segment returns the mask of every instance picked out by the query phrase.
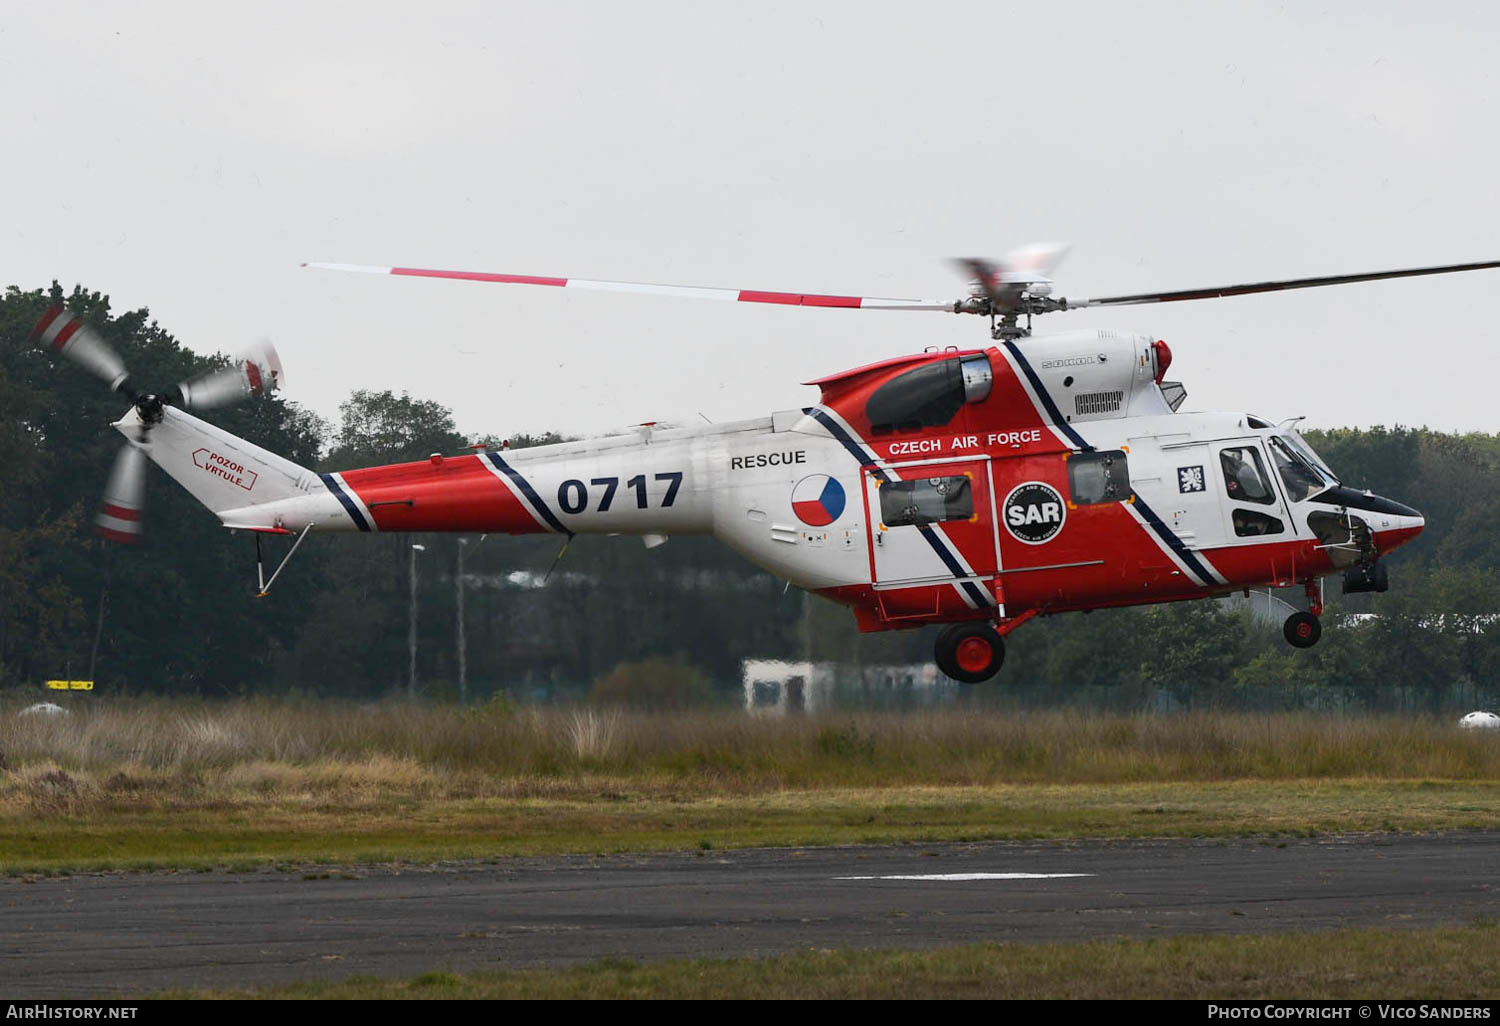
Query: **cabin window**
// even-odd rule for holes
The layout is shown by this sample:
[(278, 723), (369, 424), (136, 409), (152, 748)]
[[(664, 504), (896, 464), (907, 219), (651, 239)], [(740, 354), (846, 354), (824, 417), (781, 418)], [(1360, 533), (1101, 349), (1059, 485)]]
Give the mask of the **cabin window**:
[(1255, 447), (1246, 446), (1225, 448), (1221, 451), (1220, 458), (1227, 493), (1232, 500), (1266, 504), (1274, 503), (1275, 498), (1260, 455)]
[(885, 482), (880, 489), (881, 515), (886, 527), (908, 526), (924, 526), (938, 522), (973, 519), (974, 515), (972, 482), (966, 475)]
[(875, 435), (947, 425), (966, 402), (980, 402), (988, 396), (992, 387), (992, 374), (987, 357), (982, 355), (949, 359), (928, 363), (898, 375), (875, 390), (866, 404), (866, 416)]
[(1078, 505), (1115, 502), (1129, 499), (1132, 495), (1126, 453), (1120, 450), (1072, 454), (1067, 461), (1071, 501)]
[(1232, 513), (1232, 522), (1236, 536), (1242, 537), (1281, 534), (1285, 528), (1281, 519), (1255, 511), (1236, 508)]

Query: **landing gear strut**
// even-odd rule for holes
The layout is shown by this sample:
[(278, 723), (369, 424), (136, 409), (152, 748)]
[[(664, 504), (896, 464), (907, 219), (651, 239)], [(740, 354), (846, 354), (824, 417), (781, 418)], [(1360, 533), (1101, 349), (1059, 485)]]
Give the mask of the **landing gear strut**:
[(1298, 648), (1309, 648), (1317, 643), (1321, 635), (1321, 626), (1319, 618), (1323, 609), (1321, 582), (1317, 580), (1305, 581), (1306, 594), (1309, 602), (1309, 611), (1292, 613), (1286, 620), (1283, 629), (1284, 636), (1289, 644)]
[(963, 683), (980, 683), (993, 677), (1000, 669), (1004, 659), (1004, 642), (993, 624), (985, 622), (969, 622), (951, 625), (943, 630), (936, 641), (935, 658), (939, 668), (946, 676)]

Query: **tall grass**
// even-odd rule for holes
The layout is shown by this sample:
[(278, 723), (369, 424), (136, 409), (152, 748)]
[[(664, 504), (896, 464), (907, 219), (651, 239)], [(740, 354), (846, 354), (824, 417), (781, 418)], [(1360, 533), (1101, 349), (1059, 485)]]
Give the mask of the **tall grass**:
[(1000, 716), (959, 710), (760, 719), (729, 711), (649, 713), (558, 708), (470, 709), (397, 703), (360, 705), (331, 702), (92, 700), (65, 717), (18, 716), (19, 696), (0, 697), (0, 768), (9, 777), (60, 770), (95, 777), (230, 775), (244, 786), (296, 779), (451, 789), (522, 778), (538, 783), (597, 779), (744, 791), (782, 788), (1324, 778), (1500, 780), (1500, 737), (1430, 719), (1387, 716), (1350, 719), (1306, 714), (1193, 713), (1167, 716), (1029, 712)]

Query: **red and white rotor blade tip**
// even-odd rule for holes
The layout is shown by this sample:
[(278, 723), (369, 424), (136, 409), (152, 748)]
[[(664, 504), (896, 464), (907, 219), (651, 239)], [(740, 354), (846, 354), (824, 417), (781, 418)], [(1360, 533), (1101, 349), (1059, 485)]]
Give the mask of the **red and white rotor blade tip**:
[(384, 275), (451, 279), (496, 283), (521, 284), (624, 293), (783, 305), (855, 309), (954, 311), (953, 301), (848, 296), (637, 283), (615, 281), (387, 266), (308, 262), (303, 267)]
[(279, 357), (270, 341), (263, 341), (238, 356), (227, 366), (204, 373), (181, 383), (178, 388), (183, 406), (201, 410), (216, 408), (275, 391), (282, 384), (283, 374)]
[(115, 462), (105, 488), (102, 505), (95, 519), (99, 535), (109, 540), (127, 544), (137, 544), (142, 539), (146, 466), (147, 458), (144, 452), (133, 443), (127, 443), (121, 450)]
[(111, 389), (117, 388), (127, 377), (125, 366), (120, 356), (76, 315), (60, 305), (50, 308), (31, 330), (31, 338), (39, 345), (61, 355), (108, 382)]

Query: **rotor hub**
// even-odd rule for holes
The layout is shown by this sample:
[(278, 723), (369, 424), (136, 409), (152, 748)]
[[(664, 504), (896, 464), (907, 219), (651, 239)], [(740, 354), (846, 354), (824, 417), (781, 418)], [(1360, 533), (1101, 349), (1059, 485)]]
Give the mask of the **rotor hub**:
[(133, 404), (142, 422), (148, 426), (160, 423), (163, 418), (166, 402), (161, 395), (153, 393), (147, 393), (138, 397)]

